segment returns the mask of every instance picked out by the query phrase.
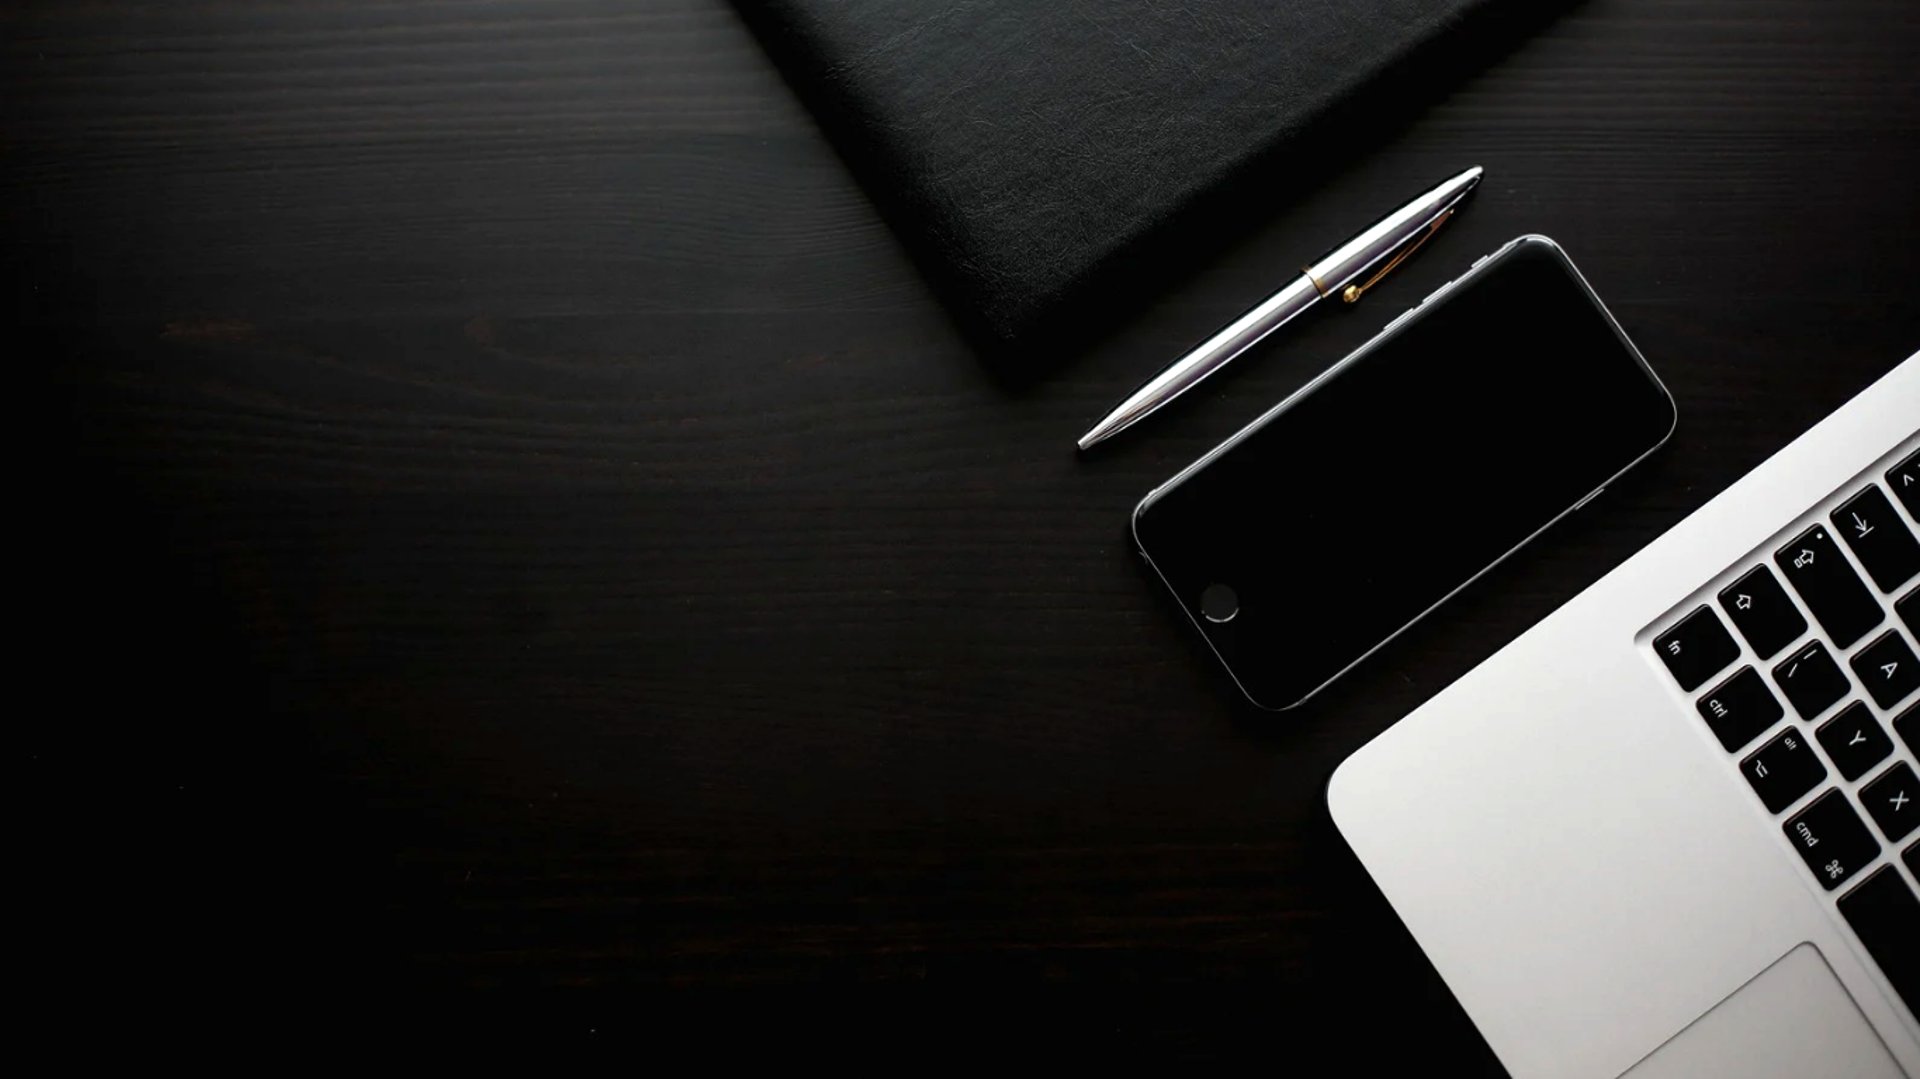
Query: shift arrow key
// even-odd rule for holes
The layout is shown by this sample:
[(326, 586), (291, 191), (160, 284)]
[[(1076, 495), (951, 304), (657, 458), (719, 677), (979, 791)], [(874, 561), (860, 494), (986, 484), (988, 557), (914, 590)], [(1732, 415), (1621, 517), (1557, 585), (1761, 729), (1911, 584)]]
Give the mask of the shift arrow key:
[(1807, 628), (1806, 620), (1778, 582), (1773, 572), (1764, 565), (1759, 564), (1717, 594), (1719, 602), (1735, 626), (1761, 659), (1769, 659), (1801, 636)]

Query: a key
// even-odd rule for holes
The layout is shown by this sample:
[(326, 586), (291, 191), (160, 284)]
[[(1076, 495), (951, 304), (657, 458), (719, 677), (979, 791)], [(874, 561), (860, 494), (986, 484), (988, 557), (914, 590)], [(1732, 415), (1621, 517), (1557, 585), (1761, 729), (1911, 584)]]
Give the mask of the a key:
[(1760, 659), (1768, 659), (1798, 638), (1808, 628), (1805, 619), (1766, 565), (1755, 567), (1718, 594), (1720, 605)]
[(1920, 661), (1897, 632), (1889, 631), (1856, 654), (1850, 661), (1850, 665), (1875, 702), (1883, 709), (1890, 707), (1920, 687)]
[(1738, 647), (1709, 606), (1702, 605), (1654, 641), (1655, 650), (1683, 690), (1691, 691), (1734, 661), (1739, 655)]
[(1832, 891), (1873, 860), (1878, 855), (1879, 845), (1840, 790), (1830, 789), (1784, 823), (1783, 830), (1795, 849), (1825, 889)]
[(1885, 495), (1877, 486), (1870, 486), (1840, 506), (1830, 515), (1834, 528), (1842, 535), (1876, 585), (1884, 592), (1890, 592), (1920, 572), (1920, 545)]
[(1814, 525), (1775, 553), (1775, 563), (1806, 604), (1837, 648), (1848, 648), (1884, 619), (1884, 609), (1844, 558), (1825, 524)]
[(1911, 515), (1920, 520), (1920, 450), (1917, 450), (1886, 474), (1887, 483)]
[(1773, 725), (1785, 712), (1753, 667), (1742, 667), (1738, 672), (1706, 695), (1697, 704), (1698, 710), (1728, 752), (1736, 751)]
[(1811, 720), (1845, 697), (1851, 688), (1846, 676), (1823, 643), (1815, 639), (1774, 667), (1773, 672), (1775, 680), (1802, 719)]
[(1742, 762), (1741, 770), (1769, 812), (1778, 813), (1792, 804), (1826, 778), (1826, 769), (1798, 730), (1788, 729), (1768, 742)]
[(1902, 761), (1862, 787), (1859, 793), (1860, 800), (1890, 841), (1897, 842), (1905, 838), (1920, 822), (1920, 780), (1909, 765)]
[(1857, 701), (1850, 704), (1818, 728), (1816, 736), (1843, 778), (1849, 781), (1857, 779), (1892, 753), (1894, 744), (1865, 705)]
[(1895, 606), (1896, 612), (1910, 632), (1920, 635), (1920, 588), (1897, 600)]
[[(1909, 1009), (1920, 1013), (1920, 901), (1891, 865), (1883, 867), (1838, 900), (1838, 909)], [(1913, 865), (1909, 850), (1908, 865)]]

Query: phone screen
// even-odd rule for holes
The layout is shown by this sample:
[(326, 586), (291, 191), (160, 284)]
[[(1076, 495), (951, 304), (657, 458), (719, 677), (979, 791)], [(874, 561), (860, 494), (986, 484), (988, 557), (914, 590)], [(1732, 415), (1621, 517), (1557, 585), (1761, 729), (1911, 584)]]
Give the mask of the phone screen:
[(1291, 708), (1665, 441), (1676, 419), (1673, 401), (1558, 247), (1542, 237), (1518, 240), (1310, 387), (1249, 427), (1200, 464), (1148, 496), (1135, 512), (1135, 540), (1250, 699), (1264, 708)]

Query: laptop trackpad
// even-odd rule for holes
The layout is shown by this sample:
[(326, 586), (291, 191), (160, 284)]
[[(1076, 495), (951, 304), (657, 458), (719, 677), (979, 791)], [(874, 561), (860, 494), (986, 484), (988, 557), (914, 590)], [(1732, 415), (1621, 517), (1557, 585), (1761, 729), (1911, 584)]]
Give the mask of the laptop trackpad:
[(1863, 1079), (1904, 1079), (1905, 1075), (1813, 944), (1803, 942), (1626, 1072), (1620, 1079), (1807, 1079), (1841, 1075)]

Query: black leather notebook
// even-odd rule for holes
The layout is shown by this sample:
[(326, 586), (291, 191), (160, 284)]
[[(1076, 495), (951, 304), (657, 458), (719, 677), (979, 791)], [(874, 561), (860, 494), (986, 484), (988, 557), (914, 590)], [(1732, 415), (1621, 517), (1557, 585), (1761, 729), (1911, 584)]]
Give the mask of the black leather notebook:
[(1540, 4), (1505, 0), (734, 0), (965, 324), (995, 343), (1016, 345), (1044, 335), (1063, 317), (1112, 319), (1112, 300), (1181, 261), (1176, 251), (1224, 231), (1232, 214), (1275, 211), (1274, 189), (1246, 182), (1294, 163), (1318, 165), (1430, 98), (1497, 42), (1538, 23)]

